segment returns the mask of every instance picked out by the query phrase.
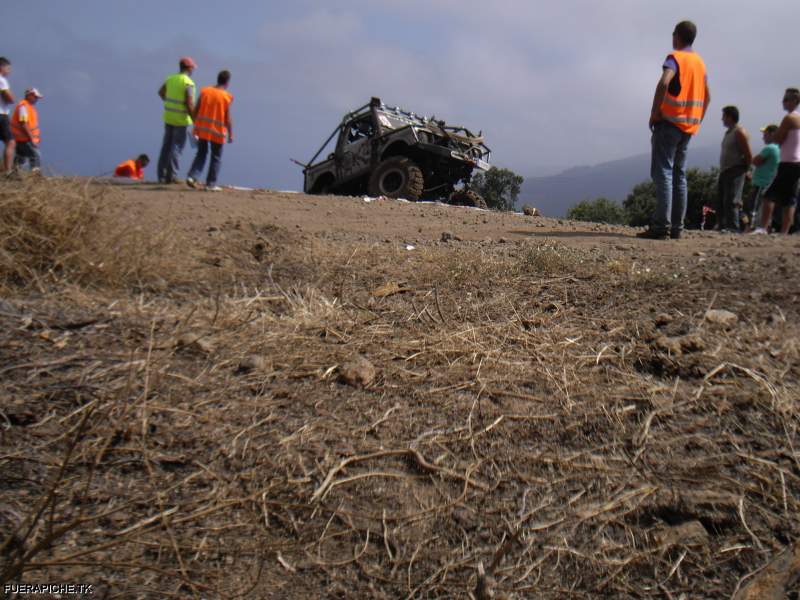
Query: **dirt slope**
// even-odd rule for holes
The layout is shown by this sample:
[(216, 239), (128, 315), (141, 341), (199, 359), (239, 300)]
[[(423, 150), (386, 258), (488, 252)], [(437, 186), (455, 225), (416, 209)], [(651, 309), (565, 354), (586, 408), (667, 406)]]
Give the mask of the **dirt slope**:
[[(212, 193), (154, 186), (98, 188), (81, 182), (28, 182), (0, 184), (0, 301), (0, 526), (3, 581), (92, 582), (108, 598), (367, 598), (721, 598), (746, 588), (765, 564), (792, 548), (799, 535), (800, 471), (798, 427), (800, 240), (691, 233), (677, 243), (636, 241), (631, 230), (445, 206), (255, 191)], [(84, 206), (86, 218), (56, 228), (63, 206)], [(768, 587), (780, 595), (796, 578), (774, 567)]]

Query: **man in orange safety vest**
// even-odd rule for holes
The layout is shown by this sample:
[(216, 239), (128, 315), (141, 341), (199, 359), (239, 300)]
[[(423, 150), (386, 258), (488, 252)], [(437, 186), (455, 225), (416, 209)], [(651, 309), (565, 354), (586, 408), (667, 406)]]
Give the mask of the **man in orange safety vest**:
[(673, 51), (663, 64), (662, 74), (655, 91), (649, 123), (652, 135), (651, 175), (656, 187), (656, 207), (651, 219), (650, 227), (636, 236), (648, 239), (680, 239), (687, 206), (687, 188), (686, 167), (687, 149), (692, 136), (697, 133), (706, 114), (710, 101), (710, 95), (704, 61), (692, 48), (697, 32), (696, 25), (688, 20), (676, 24), (672, 37)]
[(39, 172), (41, 160), (38, 147), (40, 142), (40, 130), (37, 110), (35, 106), (40, 98), (44, 98), (36, 88), (27, 88), (24, 99), (17, 104), (11, 120), (11, 128), (16, 144), (15, 168), (19, 168), (29, 161), (32, 172)]
[(231, 76), (229, 71), (223, 70), (218, 74), (216, 86), (202, 88), (193, 118), (194, 122), (194, 134), (198, 141), (198, 146), (196, 155), (187, 177), (187, 184), (192, 187), (197, 187), (197, 178), (204, 168), (210, 145), (211, 157), (206, 182), (206, 190), (213, 191), (222, 190), (216, 184), (221, 164), (222, 149), (226, 139), (228, 143), (233, 143), (232, 121), (230, 113), (230, 106), (234, 98), (227, 90)]

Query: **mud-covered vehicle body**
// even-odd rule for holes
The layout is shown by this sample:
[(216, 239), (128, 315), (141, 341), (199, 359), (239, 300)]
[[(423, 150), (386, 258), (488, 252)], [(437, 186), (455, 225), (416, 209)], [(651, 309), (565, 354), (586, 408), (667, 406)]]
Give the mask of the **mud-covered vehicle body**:
[[(304, 167), (304, 192), (312, 194), (365, 194), (409, 199), (446, 199), (452, 202), (485, 207), (483, 200), (468, 188), (474, 169), (489, 170), (490, 149), (484, 144), (481, 134), (475, 135), (464, 127), (449, 126), (442, 120), (421, 117), (413, 113), (385, 105), (377, 98), (373, 98), (368, 104), (346, 115), (308, 164), (299, 163)], [(335, 138), (335, 149), (323, 161), (315, 162)]]

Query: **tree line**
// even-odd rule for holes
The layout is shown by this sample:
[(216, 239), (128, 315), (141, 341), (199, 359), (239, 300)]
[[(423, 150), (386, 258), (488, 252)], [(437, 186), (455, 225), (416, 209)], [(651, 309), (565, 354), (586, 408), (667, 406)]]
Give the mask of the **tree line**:
[[(591, 200), (584, 200), (571, 207), (567, 212), (567, 218), (575, 220), (624, 225), (639, 227), (648, 225), (656, 203), (656, 191), (653, 181), (646, 181), (636, 185), (622, 203), (602, 197)], [(697, 169), (688, 169), (687, 174), (688, 191), (687, 212), (685, 224), (687, 228), (700, 228), (703, 218), (703, 206), (715, 207), (717, 203), (717, 183), (719, 171), (716, 167), (707, 170)], [(746, 181), (743, 197), (748, 197), (750, 182)]]

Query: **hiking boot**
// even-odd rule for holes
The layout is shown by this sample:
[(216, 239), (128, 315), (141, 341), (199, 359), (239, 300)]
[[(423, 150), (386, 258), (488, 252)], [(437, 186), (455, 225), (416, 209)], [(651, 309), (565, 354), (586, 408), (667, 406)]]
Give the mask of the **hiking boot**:
[(197, 188), (197, 181), (192, 177), (187, 177), (186, 182), (187, 186), (188, 186), (195, 189)]
[(179, 185), (186, 183), (182, 180), (178, 178), (172, 178), (169, 182), (170, 184), (174, 184)]
[(636, 237), (642, 239), (665, 240), (668, 238), (668, 234), (665, 232), (657, 232), (651, 229), (647, 229), (643, 231), (636, 234)]
[(680, 230), (672, 230), (669, 235), (670, 239), (677, 240), (681, 239), (682, 233)]

